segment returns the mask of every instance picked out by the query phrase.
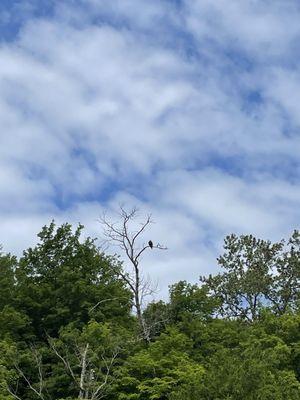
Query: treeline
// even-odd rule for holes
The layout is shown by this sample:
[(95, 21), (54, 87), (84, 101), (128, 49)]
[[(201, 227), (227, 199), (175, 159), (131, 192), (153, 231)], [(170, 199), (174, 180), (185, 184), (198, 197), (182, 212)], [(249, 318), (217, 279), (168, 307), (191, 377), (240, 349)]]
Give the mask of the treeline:
[(225, 239), (224, 254), (218, 258), (221, 273), (214, 276), (200, 277), (199, 285), (182, 281), (171, 286), (169, 302), (151, 302), (142, 312), (143, 328), (132, 310), (135, 304), (134, 293), (128, 284), (130, 280), (118, 258), (104, 254), (93, 239), (81, 239), (82, 225), (74, 231), (69, 223), (58, 227), (53, 222), (39, 233), (39, 244), (25, 251), (20, 258), (2, 252), (0, 261), (0, 400), (73, 400), (77, 399), (140, 400), (300, 400), (300, 234), (296, 230), (289, 240), (276, 243), (257, 239), (252, 236), (229, 236)]

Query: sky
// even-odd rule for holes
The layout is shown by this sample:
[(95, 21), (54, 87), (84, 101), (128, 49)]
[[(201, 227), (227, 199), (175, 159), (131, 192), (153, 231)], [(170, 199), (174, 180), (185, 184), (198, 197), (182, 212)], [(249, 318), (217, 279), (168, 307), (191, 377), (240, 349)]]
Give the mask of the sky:
[(0, 241), (4, 250), (18, 254), (36, 242), (36, 234), (54, 218), (59, 223), (85, 224), (87, 234), (102, 239), (102, 230), (98, 219), (105, 210), (112, 219), (121, 203), (129, 209), (136, 205), (140, 210), (140, 219), (151, 212), (155, 222), (143, 239), (167, 245), (168, 251), (148, 251), (143, 261), (144, 273), (159, 285), (158, 297), (166, 297), (168, 285), (182, 279), (197, 283), (199, 276), (219, 271), (216, 259), (221, 253), (223, 239), (228, 234), (253, 234), (264, 239), (279, 240), (299, 228), (300, 212), (300, 66), (300, 6), (298, 0), (140, 0), (0, 0)]

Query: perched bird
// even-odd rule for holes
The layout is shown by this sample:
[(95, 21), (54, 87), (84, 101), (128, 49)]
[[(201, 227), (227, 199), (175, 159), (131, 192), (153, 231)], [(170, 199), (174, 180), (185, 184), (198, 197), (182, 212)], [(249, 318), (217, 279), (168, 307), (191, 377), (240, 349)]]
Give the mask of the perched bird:
[(148, 243), (148, 244), (151, 249), (153, 248), (153, 243), (150, 239)]

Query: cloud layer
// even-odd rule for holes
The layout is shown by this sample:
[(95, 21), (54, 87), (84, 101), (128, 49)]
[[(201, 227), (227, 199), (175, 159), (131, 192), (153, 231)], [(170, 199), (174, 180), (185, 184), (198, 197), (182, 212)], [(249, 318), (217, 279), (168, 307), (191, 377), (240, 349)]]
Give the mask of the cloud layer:
[(12, 2), (0, 14), (3, 25), (0, 52), (0, 122), (0, 210), (2, 225), (0, 240), (6, 250), (17, 251), (33, 243), (38, 229), (54, 217), (58, 221), (84, 222), (92, 235), (101, 236), (97, 219), (103, 209), (113, 210), (119, 202), (139, 205), (143, 212), (153, 212), (156, 222), (150, 235), (169, 246), (169, 251), (163, 254), (149, 254), (145, 260), (145, 271), (158, 280), (165, 294), (167, 285), (179, 279), (197, 281), (198, 275), (217, 270), (215, 259), (219, 252), (224, 235), (232, 232), (249, 233), (276, 240), (298, 227), (300, 192), (299, 132), (300, 76), (298, 63), (300, 36), (300, 8), (296, 0), (256, 1), (169, 0), (163, 1), (130, 0), (114, 1), (81, 0), (75, 3), (70, 0), (58, 3), (28, 2)]

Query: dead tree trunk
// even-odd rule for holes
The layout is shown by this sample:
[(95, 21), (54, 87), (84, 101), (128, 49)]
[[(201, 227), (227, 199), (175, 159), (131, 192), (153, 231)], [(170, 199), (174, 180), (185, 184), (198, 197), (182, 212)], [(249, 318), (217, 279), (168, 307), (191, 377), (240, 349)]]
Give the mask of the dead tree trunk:
[[(78, 390), (78, 399), (100, 400), (105, 394), (113, 366), (120, 350), (116, 348), (113, 353), (107, 356), (104, 353), (101, 357), (101, 366), (94, 363), (93, 360), (94, 355), (88, 342), (82, 346), (78, 346), (78, 344), (74, 343), (74, 349), (58, 349), (54, 340), (49, 337), (48, 340), (50, 347), (56, 356), (60, 359), (64, 366), (66, 371), (75, 383)], [(77, 363), (71, 364), (69, 357), (70, 350), (77, 356)]]
[(123, 251), (132, 268), (131, 273), (126, 273), (120, 270), (119, 274), (131, 291), (133, 296), (133, 305), (135, 309), (140, 331), (145, 341), (149, 341), (149, 330), (143, 317), (143, 299), (148, 295), (153, 293), (150, 281), (144, 278), (141, 270), (140, 263), (142, 256), (147, 249), (155, 249), (164, 250), (168, 249), (158, 243), (154, 244), (149, 240), (147, 244), (138, 243), (147, 228), (153, 222), (149, 214), (143, 222), (138, 223), (138, 228), (133, 227), (138, 217), (138, 211), (136, 207), (127, 212), (122, 206), (120, 209), (119, 218), (117, 222), (111, 222), (104, 214), (100, 220), (104, 230), (105, 242), (116, 245)]

